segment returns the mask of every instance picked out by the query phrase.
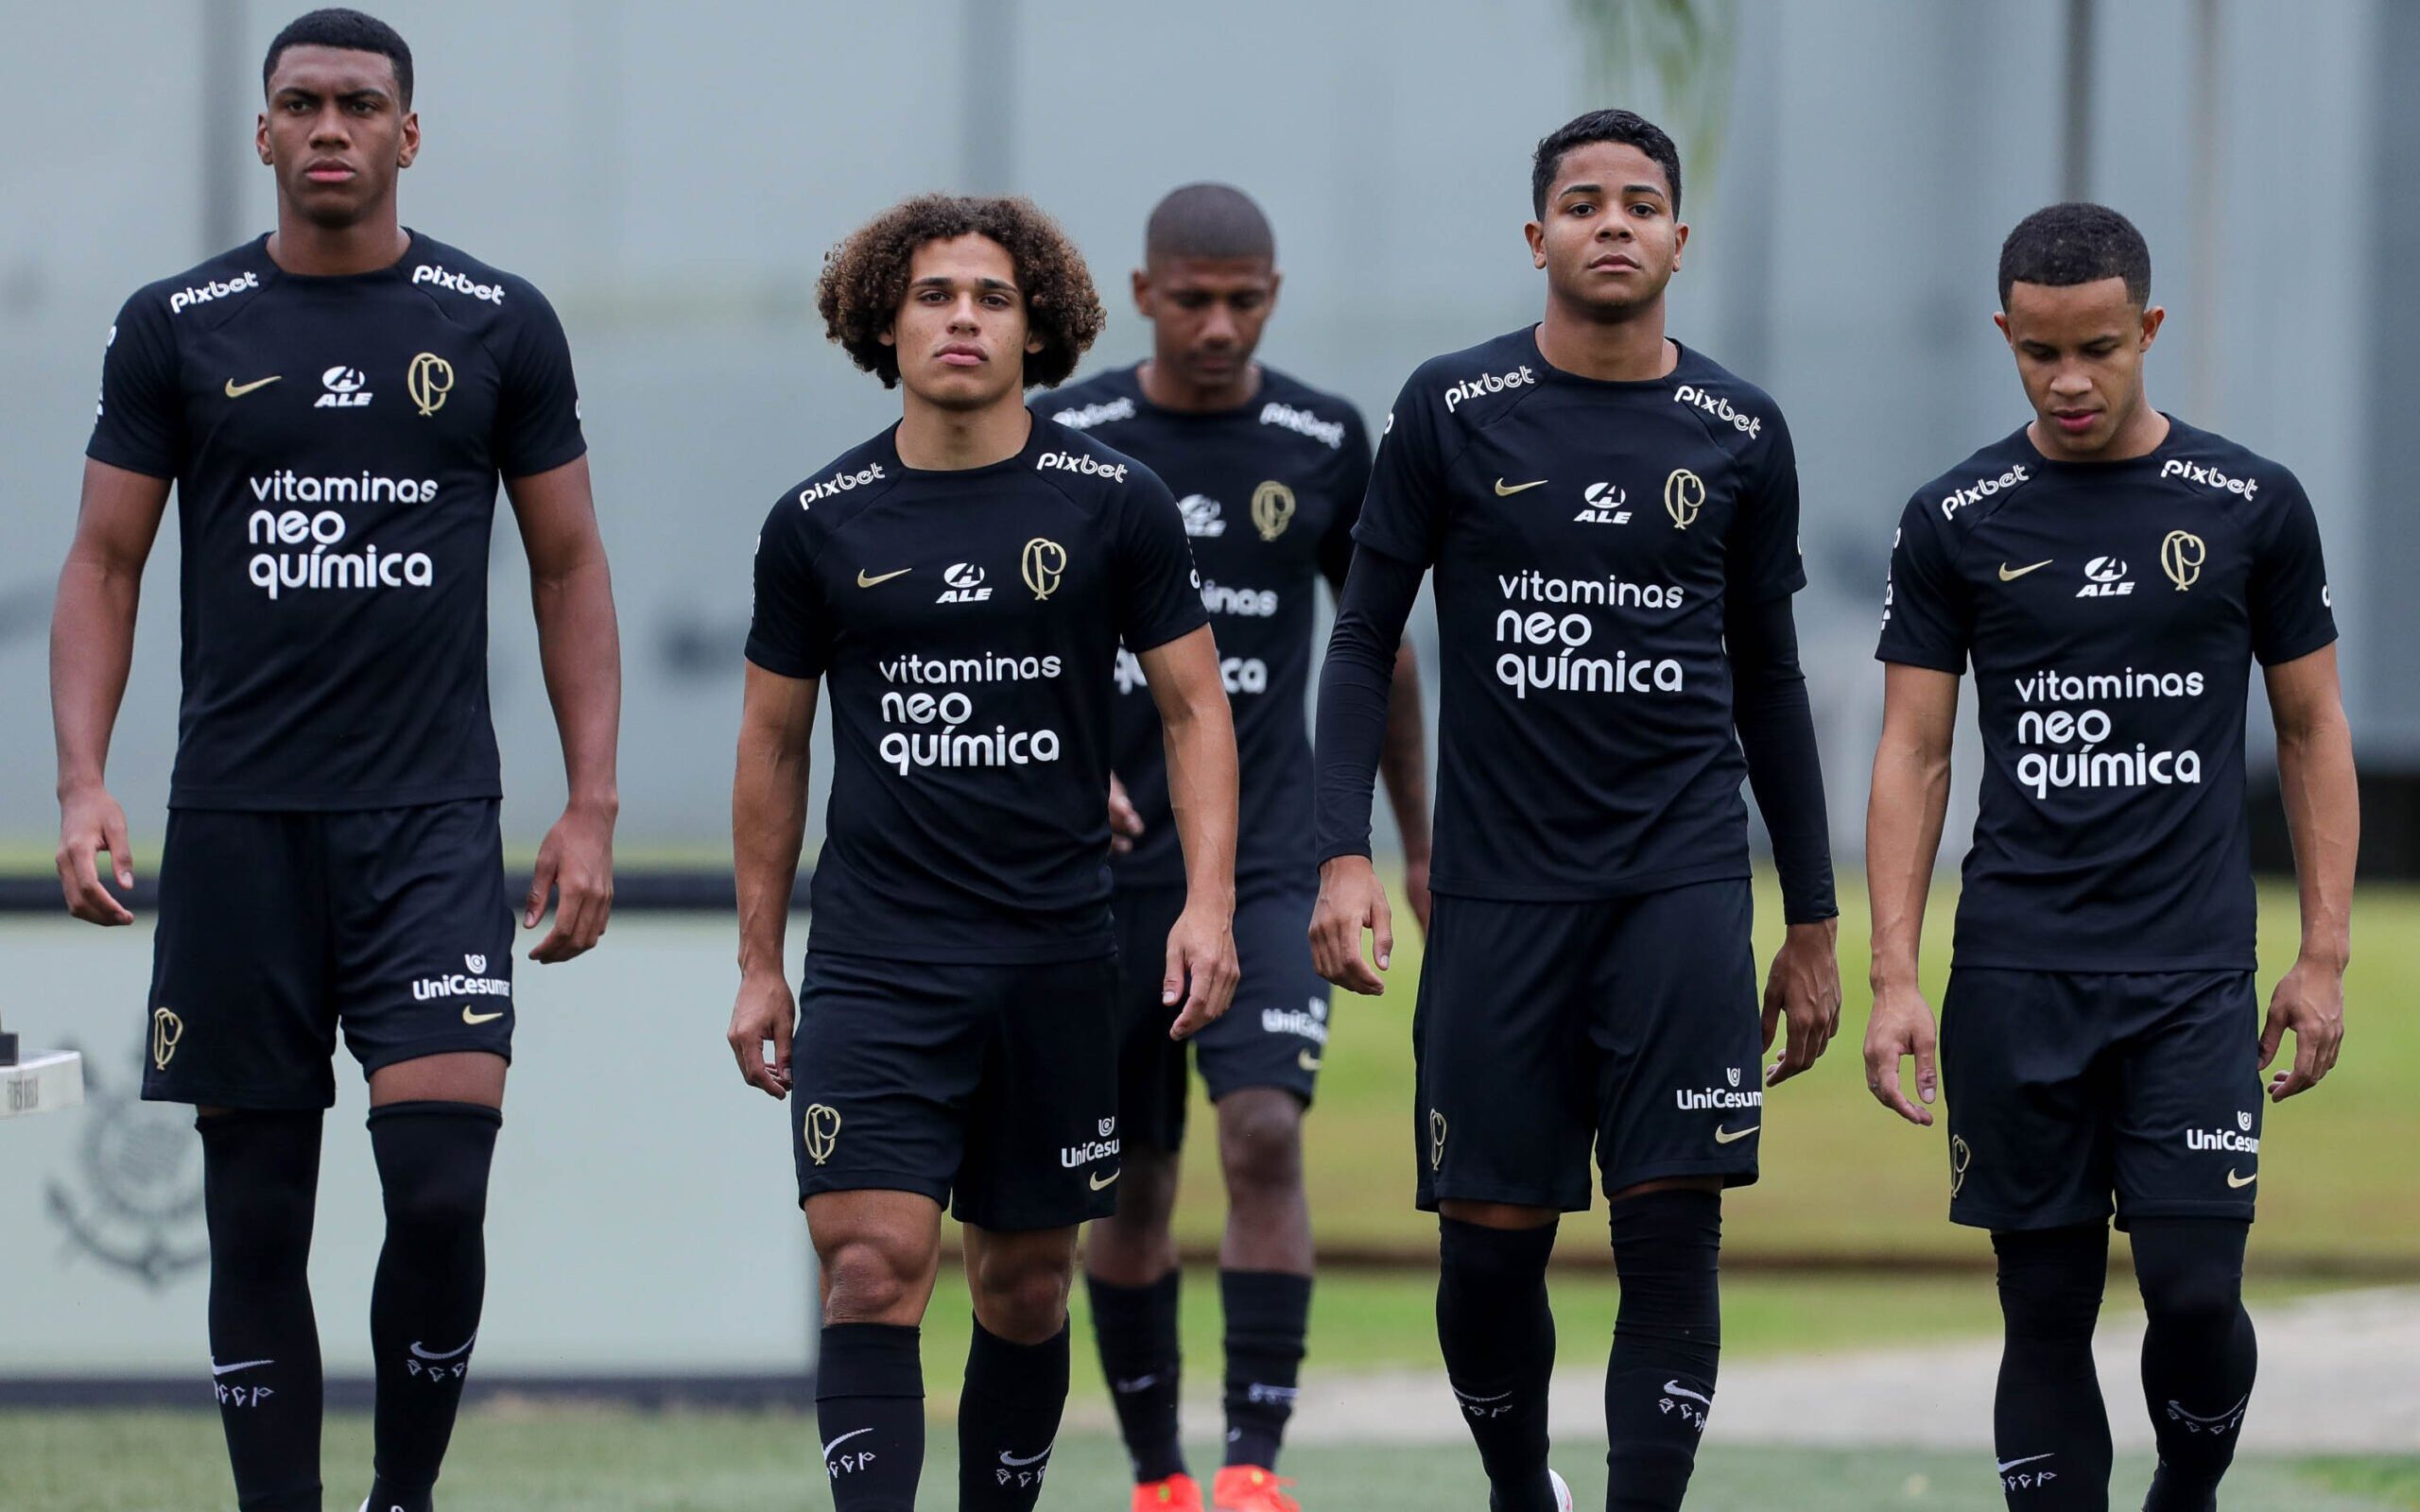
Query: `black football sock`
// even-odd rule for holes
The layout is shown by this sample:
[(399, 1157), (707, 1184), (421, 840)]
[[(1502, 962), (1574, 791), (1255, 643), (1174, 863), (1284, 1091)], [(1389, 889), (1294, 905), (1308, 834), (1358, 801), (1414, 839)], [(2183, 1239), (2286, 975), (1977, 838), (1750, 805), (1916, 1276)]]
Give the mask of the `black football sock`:
[(1304, 1358), (1312, 1278), (1285, 1272), (1221, 1270), (1219, 1279), (1224, 1318), (1224, 1403), (1227, 1425), (1226, 1465), (1273, 1469), (1297, 1394), (1300, 1365)]
[(2107, 1274), (2108, 1229), (2103, 1224), (2052, 1229), (1994, 1232), (2005, 1339), (1994, 1410), (1996, 1467), (2011, 1512), (2106, 1512), (2112, 1458), (2110, 1429), (2090, 1348)]
[(1178, 1322), (1181, 1274), (1173, 1270), (1149, 1285), (1134, 1287), (1114, 1284), (1088, 1275), (1086, 1279), (1100, 1359), (1136, 1484), (1154, 1482), (1186, 1471), (1179, 1434), (1180, 1350)]
[(367, 1122), (382, 1185), (387, 1229), (371, 1297), (371, 1334), (375, 1374), (374, 1469), (370, 1505), (377, 1512), (426, 1512), (453, 1428), (480, 1318), (485, 1279), (483, 1228), (491, 1161), (502, 1114), (483, 1105), (447, 1101), (414, 1101), (372, 1107)]
[(2217, 1487), (2232, 1460), (2256, 1375), (2257, 1351), (2254, 1327), (2241, 1300), (2242, 1267), (2249, 1225), (2242, 1220), (2212, 1218), (2147, 1218), (2134, 1221), (2131, 1230), (2136, 1275), (2148, 1315), (2141, 1372), (2160, 1458), (2144, 1512), (2204, 1512), (2214, 1506)]
[(207, 1318), (214, 1382), (241, 1512), (320, 1512), (322, 1366), (307, 1272), (315, 1207), (322, 1118), (320, 1111), (237, 1111), (198, 1119), (203, 1153), (204, 1202), (211, 1263)]
[(1553, 1223), (1530, 1229), (1497, 1229), (1441, 1217), (1440, 1274), (1436, 1308), (1440, 1345), (1451, 1387), (1462, 1410), (1488, 1476), (1494, 1512), (1554, 1512), (1554, 1498), (1547, 1477), (1547, 1391), (1554, 1359), (1555, 1331), (1544, 1277), (1557, 1231)]
[(974, 1325), (959, 1414), (960, 1512), (1028, 1512), (1040, 1496), (1069, 1388), (1070, 1333), (1064, 1325), (1049, 1340), (1030, 1345), (1015, 1344), (991, 1333), (977, 1318)]
[(836, 1512), (913, 1512), (925, 1452), (924, 1384), (917, 1327), (864, 1323), (840, 1323), (822, 1327), (817, 1365), (817, 1407), (823, 1459)]
[(1682, 1506), (1714, 1398), (1720, 1343), (1719, 1276), (1721, 1196), (1717, 1192), (1675, 1188), (1626, 1197), (1610, 1205), (1610, 1228), (1619, 1285), (1618, 1311), (1605, 1383), (1610, 1512), (1669, 1512)]

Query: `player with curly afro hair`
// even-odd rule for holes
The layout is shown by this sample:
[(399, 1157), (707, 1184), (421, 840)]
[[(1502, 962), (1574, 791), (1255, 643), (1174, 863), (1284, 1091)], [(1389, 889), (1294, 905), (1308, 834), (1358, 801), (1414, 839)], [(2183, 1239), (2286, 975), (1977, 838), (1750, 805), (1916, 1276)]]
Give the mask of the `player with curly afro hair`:
[(1105, 325), (1105, 312), (1081, 254), (1055, 220), (1024, 197), (980, 198), (927, 194), (906, 200), (866, 224), (828, 252), (818, 284), (818, 305), (830, 338), (890, 388), (900, 382), (898, 352), (892, 338), (893, 322), (908, 292), (914, 254), (927, 244), (968, 236), (985, 237), (1010, 253), (1030, 329), (1023, 373), (1024, 387), (1054, 387), (1067, 378)]

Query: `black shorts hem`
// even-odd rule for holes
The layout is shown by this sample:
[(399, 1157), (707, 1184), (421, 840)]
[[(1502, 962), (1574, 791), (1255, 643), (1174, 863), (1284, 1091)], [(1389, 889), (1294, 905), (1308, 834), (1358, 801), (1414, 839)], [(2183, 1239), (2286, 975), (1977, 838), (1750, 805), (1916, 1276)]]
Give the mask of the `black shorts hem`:
[(511, 1059), (510, 1044), (501, 1045), (467, 1037), (449, 1036), (433, 1038), (382, 1050), (363, 1058), (361, 1066), (364, 1078), (387, 1067), (438, 1055), (469, 1052), (493, 1054), (510, 1064)]
[(1255, 1090), (1280, 1090), (1293, 1094), (1305, 1112), (1313, 1104), (1317, 1074), (1293, 1073), (1289, 1074), (1269, 1070), (1248, 1070), (1228, 1077), (1213, 1078), (1206, 1070), (1201, 1070), (1206, 1092), (1213, 1106), (1235, 1092)]
[(1034, 1232), (1074, 1228), (1113, 1215), (1116, 1205), (1115, 1184), (1097, 1193), (1088, 1190), (1080, 1201), (1071, 1201), (1063, 1213), (1054, 1208), (1043, 1208), (1037, 1211), (994, 1213), (985, 1211), (981, 1203), (953, 1203), (950, 1213), (959, 1224), (996, 1233)]
[(1477, 1187), (1455, 1183), (1452, 1190), (1443, 1190), (1436, 1185), (1423, 1184), (1417, 1194), (1416, 1204), (1420, 1211), (1438, 1212), (1443, 1201), (1462, 1201), (1495, 1203), (1553, 1210), (1565, 1213), (1586, 1211), (1594, 1199), (1584, 1187), (1576, 1198), (1570, 1194), (1512, 1187)]
[(141, 1101), (215, 1107), (246, 1111), (323, 1111), (333, 1107), (336, 1100), (333, 1084), (325, 1091), (316, 1088), (304, 1093), (258, 1088), (235, 1090), (214, 1087), (197, 1088), (182, 1083), (171, 1086), (156, 1086), (147, 1079), (139, 1096)]
[(1643, 1163), (1604, 1174), (1599, 1184), (1608, 1199), (1616, 1192), (1647, 1182), (1684, 1177), (1720, 1177), (1725, 1189), (1755, 1183), (1759, 1178), (1759, 1169), (1756, 1161), (1668, 1160)]
[(834, 1193), (858, 1191), (898, 1191), (924, 1196), (945, 1208), (949, 1203), (951, 1184), (916, 1174), (880, 1171), (852, 1172), (814, 1172), (798, 1178), (799, 1195), (802, 1204), (810, 1196)]
[(2249, 1224), (2255, 1220), (2255, 1205), (2253, 1201), (2173, 1200), (2128, 1201), (2120, 1198), (2115, 1224), (2123, 1232), (2136, 1220), (2169, 1218), (2204, 1218), (2236, 1219)]
[(2052, 1208), (2031, 1212), (1961, 1207), (1953, 1202), (1949, 1216), (1954, 1224), (1994, 1231), (2036, 1231), (2109, 1222), (2111, 1211), (2105, 1200), (2096, 1207)]

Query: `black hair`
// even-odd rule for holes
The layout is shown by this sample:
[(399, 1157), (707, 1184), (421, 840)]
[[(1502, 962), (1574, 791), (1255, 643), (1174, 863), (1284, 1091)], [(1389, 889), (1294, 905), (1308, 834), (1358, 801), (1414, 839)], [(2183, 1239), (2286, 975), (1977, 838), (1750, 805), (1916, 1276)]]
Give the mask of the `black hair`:
[(2005, 311), (2013, 284), (2022, 283), (2051, 286), (2068, 286), (2121, 277), (2134, 305), (2149, 307), (2152, 268), (2148, 245), (2136, 227), (2118, 211), (2093, 202), (2066, 202), (2043, 208), (2027, 216), (2008, 235), (2001, 249), (1997, 272), (1999, 302)]
[(1274, 233), (1259, 206), (1248, 195), (1229, 184), (1199, 181), (1172, 190), (1155, 206), (1147, 222), (1145, 254), (1147, 264), (1164, 257), (1236, 258), (1274, 259)]
[(1673, 214), (1677, 215), (1681, 204), (1682, 177), (1679, 154), (1674, 143), (1663, 129), (1632, 112), (1616, 108), (1585, 112), (1538, 142), (1533, 158), (1532, 180), (1533, 213), (1543, 220), (1548, 196), (1563, 157), (1575, 147), (1595, 143), (1616, 143), (1634, 146), (1660, 166), (1668, 181)]
[(294, 46), (322, 46), (381, 54), (390, 60), (400, 95), (399, 106), (408, 110), (414, 88), (412, 55), (404, 39), (388, 24), (358, 10), (331, 7), (308, 12), (286, 25), (270, 43), (263, 62), (263, 85), (266, 90), (284, 51)]

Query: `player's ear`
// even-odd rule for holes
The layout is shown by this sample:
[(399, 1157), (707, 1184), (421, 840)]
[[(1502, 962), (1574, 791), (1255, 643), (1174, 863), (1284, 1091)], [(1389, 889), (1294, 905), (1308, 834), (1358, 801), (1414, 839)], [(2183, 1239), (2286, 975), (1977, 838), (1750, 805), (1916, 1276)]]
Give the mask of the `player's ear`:
[(1270, 313), (1274, 312), (1282, 287), (1283, 274), (1272, 268), (1266, 301), (1263, 308), (1264, 318)]
[(420, 145), (420, 129), (416, 111), (406, 111), (404, 116), (398, 153), (398, 168), (408, 168), (416, 159)]
[(876, 340), (882, 345), (894, 348), (897, 344), (895, 331), (895, 315), (892, 319), (886, 322), (876, 334)]
[(1533, 266), (1542, 269), (1547, 266), (1544, 227), (1540, 221), (1532, 220), (1525, 223), (1524, 232), (1532, 257)]
[(1679, 271), (1682, 264), (1682, 255), (1689, 236), (1690, 228), (1685, 222), (1676, 222), (1674, 250), (1672, 268), (1674, 272)]
[(1137, 267), (1131, 273), (1131, 291), (1138, 315), (1147, 320), (1155, 319), (1155, 300), (1151, 281), (1147, 268)]
[(273, 165), (273, 159), (265, 111), (256, 116), (255, 148), (261, 162), (264, 165)]
[(2165, 307), (2152, 306), (2142, 312), (2142, 330), (2139, 350), (2146, 352), (2152, 347), (2165, 319)]
[(1992, 317), (1993, 322), (2002, 335), (2005, 341), (2014, 351), (2015, 340), (2005, 311), (1996, 311)]

